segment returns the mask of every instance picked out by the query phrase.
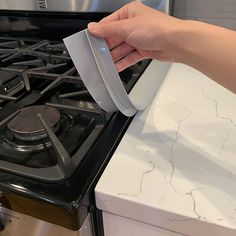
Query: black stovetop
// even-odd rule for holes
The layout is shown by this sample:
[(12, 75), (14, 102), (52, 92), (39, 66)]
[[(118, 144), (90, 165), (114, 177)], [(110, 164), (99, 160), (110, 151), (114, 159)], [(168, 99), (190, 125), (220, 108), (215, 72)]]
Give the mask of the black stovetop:
[[(0, 200), (4, 198), (12, 210), (17, 211), (75, 230), (79, 228), (93, 204), (93, 190), (98, 179), (114, 151), (132, 118), (128, 118), (119, 113), (108, 114), (101, 110), (90, 95), (83, 84), (65, 48), (64, 44), (60, 41), (13, 37), (3, 34), (0, 38), (0, 107), (0, 171)], [(120, 75), (127, 91), (131, 89), (148, 64), (147, 60), (124, 71)]]
[(0, 95), (2, 106), (0, 113), (0, 170), (7, 171), (20, 175), (47, 182), (56, 182), (64, 180), (70, 177), (83, 160), (109, 119), (109, 115), (104, 113), (96, 104), (93, 100), (83, 84), (65, 48), (64, 44), (60, 43), (53, 43), (47, 40), (39, 41), (35, 41), (27, 39), (0, 37), (0, 53), (1, 63), (0, 74), (1, 78), (5, 78), (1, 86), (2, 93)]

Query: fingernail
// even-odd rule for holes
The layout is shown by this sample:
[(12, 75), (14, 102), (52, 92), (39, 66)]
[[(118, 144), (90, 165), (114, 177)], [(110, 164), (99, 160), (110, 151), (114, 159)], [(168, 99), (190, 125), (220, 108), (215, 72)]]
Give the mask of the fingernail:
[(96, 32), (97, 30), (97, 23), (96, 22), (92, 22), (88, 24), (89, 31), (90, 29), (92, 32)]

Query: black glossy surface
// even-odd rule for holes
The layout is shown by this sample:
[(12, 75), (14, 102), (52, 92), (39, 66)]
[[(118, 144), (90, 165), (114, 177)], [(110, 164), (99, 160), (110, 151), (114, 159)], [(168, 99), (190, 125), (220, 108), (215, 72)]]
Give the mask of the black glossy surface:
[(44, 38), (60, 40), (69, 35), (77, 32), (85, 28), (89, 22), (94, 21), (98, 21), (104, 17), (108, 15), (108, 13), (64, 13), (46, 12), (48, 13), (34, 12), (12, 11), (12, 12), (0, 10), (0, 33), (8, 34), (12, 36), (24, 37), (30, 35), (37, 38)]

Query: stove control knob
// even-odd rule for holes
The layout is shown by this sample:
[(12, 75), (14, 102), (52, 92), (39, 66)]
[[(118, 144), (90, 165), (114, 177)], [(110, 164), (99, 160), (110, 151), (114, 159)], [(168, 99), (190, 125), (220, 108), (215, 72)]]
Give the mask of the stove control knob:
[(0, 194), (0, 232), (4, 230), (6, 226), (10, 221), (10, 210), (6, 207), (8, 207), (8, 201), (1, 195), (1, 191)]

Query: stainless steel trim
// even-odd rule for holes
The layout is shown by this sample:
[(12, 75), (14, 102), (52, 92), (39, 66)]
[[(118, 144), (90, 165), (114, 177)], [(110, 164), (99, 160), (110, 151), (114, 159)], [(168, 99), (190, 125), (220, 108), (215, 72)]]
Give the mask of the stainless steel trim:
[(1, 0), (0, 3), (0, 9), (11, 10), (35, 11), (45, 11), (68, 12), (111, 12), (119, 8), (123, 5), (127, 3), (133, 1), (131, 0), (119, 0), (117, 1), (105, 0), (53, 0)]
[[(116, 10), (122, 6), (135, 0), (113, 0), (115, 1), (109, 0), (0, 0), (0, 10), (10, 10), (33, 11), (42, 11), (65, 12), (112, 12)], [(142, 2), (152, 7), (164, 10), (164, 7), (166, 0), (139, 0)]]
[(8, 212), (8, 217), (6, 218), (9, 218), (8, 223), (5, 224), (5, 229), (2, 231), (0, 231), (0, 236), (24, 236), (28, 235), (33, 236), (43, 236), (41, 235), (48, 236), (93, 236), (92, 228), (91, 223), (90, 214), (88, 215), (81, 228), (77, 231), (73, 231), (63, 227), (43, 221), (24, 214), (16, 212), (11, 211), (7, 209), (0, 208), (0, 212), (1, 210), (6, 216), (6, 212)]

